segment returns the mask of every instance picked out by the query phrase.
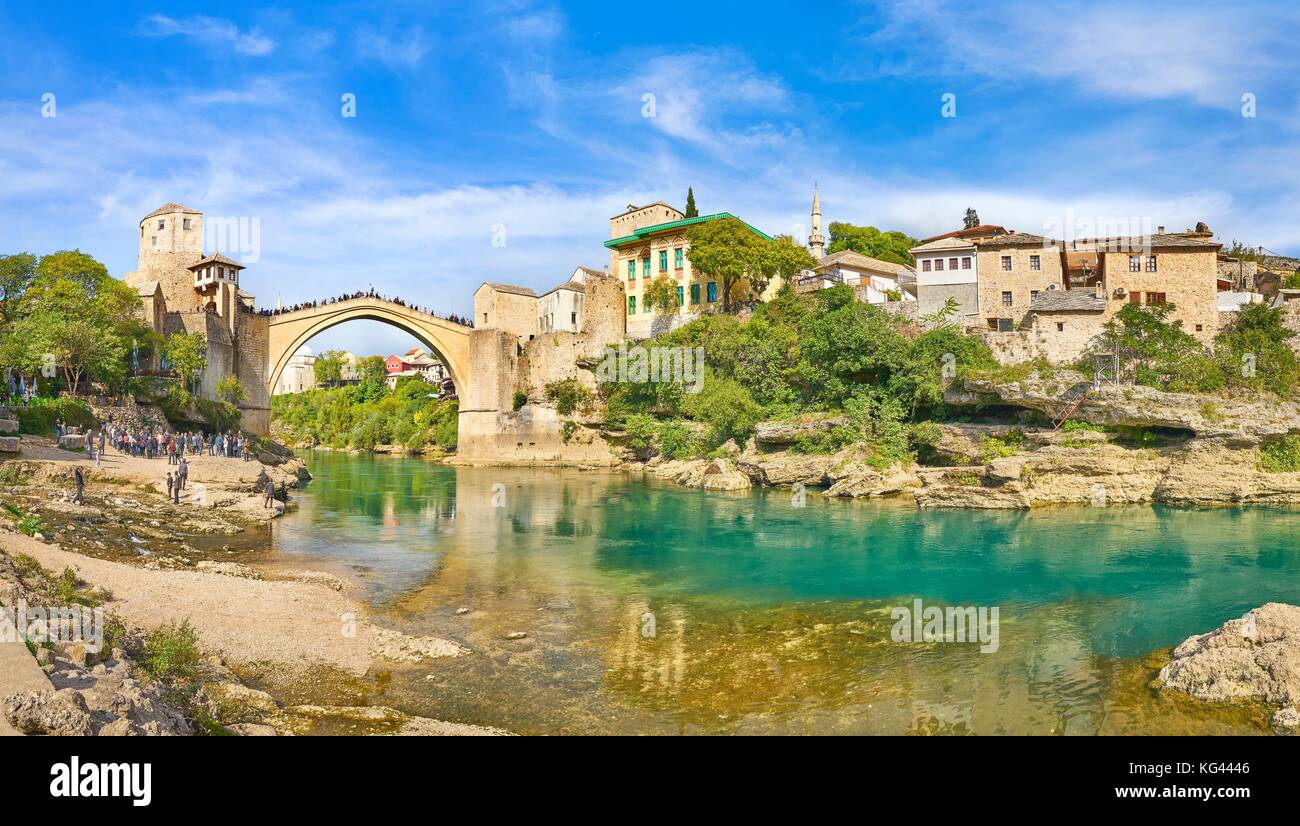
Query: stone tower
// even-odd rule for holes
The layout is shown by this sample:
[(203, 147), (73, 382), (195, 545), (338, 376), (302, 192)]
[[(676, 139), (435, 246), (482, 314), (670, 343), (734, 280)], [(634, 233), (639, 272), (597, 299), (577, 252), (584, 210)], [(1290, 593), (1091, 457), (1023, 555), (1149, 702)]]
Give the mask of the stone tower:
[(176, 203), (167, 203), (140, 221), (138, 270), (128, 275), (125, 280), (136, 287), (152, 281), (159, 282), (168, 311), (188, 311), (198, 309), (200, 302), (195, 290), (194, 274), (189, 268), (203, 258), (203, 214), (197, 211)]
[(819, 259), (824, 256), (825, 238), (822, 232), (821, 214), (818, 190), (815, 184), (811, 215), (811, 231), (808, 241), (809, 249), (814, 257)]

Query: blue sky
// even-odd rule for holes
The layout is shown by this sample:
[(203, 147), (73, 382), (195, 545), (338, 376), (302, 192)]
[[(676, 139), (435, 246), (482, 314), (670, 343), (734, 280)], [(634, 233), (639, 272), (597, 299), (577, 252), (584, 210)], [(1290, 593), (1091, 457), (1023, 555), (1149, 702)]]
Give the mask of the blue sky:
[[(41, 252), (80, 246), (121, 275), (135, 268), (137, 221), (165, 201), (179, 201), (212, 215), (258, 217), (262, 228), (260, 259), (246, 271), (245, 286), (266, 306), (374, 286), (444, 311), (469, 313), (472, 290), (485, 279), (549, 288), (579, 265), (604, 266), (609, 217), (631, 204), (661, 199), (680, 206), (690, 185), (703, 212), (731, 211), (768, 232), (806, 235), (811, 187), (820, 184), (824, 217), (927, 235), (952, 229), (969, 205), (986, 221), (1033, 232), (1134, 219), (1180, 229), (1205, 220), (1226, 244), (1235, 239), (1300, 254), (1300, 11), (1285, 4), (999, 2), (559, 4), (490, 0), (474, 3), (220, 4), (210, 16), (152, 3), (5, 4), (0, 11), (0, 57), (0, 250)], [(336, 328), (314, 344), (371, 353), (406, 349), (407, 337), (378, 325)], [(341, 117), (342, 94), (356, 95), (356, 118)], [(55, 94), (56, 117), (41, 117), (44, 94)], [(956, 117), (941, 116), (946, 94), (955, 95)], [(1255, 117), (1242, 117), (1246, 94), (1255, 96)], [(654, 95), (654, 117), (644, 117), (646, 94)], [(496, 227), (504, 226), (505, 245), (492, 244)]]

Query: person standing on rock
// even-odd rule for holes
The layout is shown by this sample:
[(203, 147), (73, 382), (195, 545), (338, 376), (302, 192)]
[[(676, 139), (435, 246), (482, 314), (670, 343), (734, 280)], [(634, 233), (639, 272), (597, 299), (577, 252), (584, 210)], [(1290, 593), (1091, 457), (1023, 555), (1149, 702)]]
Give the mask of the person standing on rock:
[(73, 502), (80, 505), (84, 505), (84, 497), (85, 479), (84, 472), (79, 464), (74, 470), (74, 480), (76, 491), (74, 497)]
[(102, 458), (106, 445), (106, 438), (104, 430), (102, 428), (98, 435), (98, 448), (95, 459), (97, 468), (100, 466)]
[(269, 508), (273, 507), (272, 503), (274, 499), (275, 491), (275, 485), (269, 478), (268, 479), (264, 487), (264, 508)]
[(188, 478), (188, 466), (187, 461), (182, 457), (179, 462), (178, 479), (178, 484), (177, 488), (178, 492), (184, 489)]
[(175, 482), (172, 473), (169, 471), (166, 476), (167, 497), (170, 501), (174, 501), (174, 492)]

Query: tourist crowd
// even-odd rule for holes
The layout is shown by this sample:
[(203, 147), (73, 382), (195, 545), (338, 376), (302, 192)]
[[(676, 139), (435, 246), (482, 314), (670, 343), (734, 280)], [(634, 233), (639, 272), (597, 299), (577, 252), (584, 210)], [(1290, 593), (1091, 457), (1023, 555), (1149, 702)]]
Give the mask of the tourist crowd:
[(434, 316), (456, 324), (469, 327), (473, 326), (472, 320), (453, 314), (444, 315), (435, 312), (430, 308), (408, 303), (400, 297), (394, 296), (382, 296), (373, 287), (366, 291), (360, 291), (323, 300), (315, 300), (272, 309), (261, 309), (256, 312), (261, 315), (270, 316), (307, 309), (311, 309), (332, 304), (365, 298), (375, 298), (409, 308), (419, 312)]

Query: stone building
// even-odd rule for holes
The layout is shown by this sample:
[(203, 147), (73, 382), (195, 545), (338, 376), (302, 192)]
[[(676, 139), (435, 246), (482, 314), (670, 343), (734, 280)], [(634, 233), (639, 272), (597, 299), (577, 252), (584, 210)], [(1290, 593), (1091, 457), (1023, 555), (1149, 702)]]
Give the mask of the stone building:
[(147, 215), (139, 223), (138, 269), (123, 278), (128, 285), (135, 287), (142, 300), (141, 319), (162, 336), (182, 332), (202, 335), (206, 344), (207, 367), (199, 379), (199, 396), (215, 400), (217, 383), (228, 374), (238, 376), (247, 399), (240, 404), (244, 428), (256, 432), (266, 432), (269, 427), (269, 398), (265, 378), (268, 333), (266, 317), (254, 313), (255, 298), (238, 288), (243, 265), (221, 254), (204, 254), (204, 213), (176, 203), (168, 203)]
[[(1182, 233), (1144, 236), (1080, 240), (1067, 243), (1039, 238), (1033, 246), (1006, 248), (995, 238), (987, 249), (981, 241), (981, 255), (986, 249), (993, 263), (981, 262), (981, 301), (1003, 303), (1011, 292), (1010, 313), (983, 337), (998, 359), (1006, 364), (1043, 357), (1055, 363), (1076, 361), (1109, 320), (1127, 304), (1154, 305), (1173, 304), (1172, 320), (1180, 322), (1183, 329), (1203, 344), (1210, 345), (1221, 326), (1218, 255), (1222, 245), (1208, 238)], [(1081, 253), (1096, 261), (1086, 286), (1075, 286), (1069, 261)], [(1039, 255), (1041, 270), (1032, 269), (1030, 255)], [(1002, 269), (1009, 254), (1013, 269)], [(1047, 261), (1054, 258), (1058, 262), (1052, 270)], [(981, 315), (989, 315), (982, 302)], [(1027, 292), (1028, 305), (1020, 304)]]
[(974, 323), (979, 317), (978, 279), (979, 275), (975, 240), (1006, 234), (1005, 228), (994, 225), (980, 225), (950, 232), (928, 238), (909, 250), (915, 260), (917, 311), (920, 315), (929, 315), (941, 310), (950, 299), (956, 301), (958, 308), (956, 321), (967, 324)]
[(914, 301), (916, 288), (915, 274), (911, 268), (885, 261), (850, 250), (844, 250), (819, 258), (815, 267), (802, 272), (795, 284), (796, 293), (806, 293), (842, 284), (855, 287), (860, 299), (867, 303), (880, 304), (889, 301)]
[(302, 392), (316, 388), (315, 367), (316, 357), (310, 348), (304, 345), (291, 358), (278, 379), (272, 394), (279, 395)]
[(977, 304), (979, 318), (991, 331), (1011, 331), (1027, 323), (1032, 302), (1042, 293), (1067, 289), (1061, 243), (1041, 236), (1012, 231), (973, 241), (977, 251), (975, 269), (978, 274)]
[[(626, 300), (627, 334), (634, 338), (644, 338), (673, 329), (707, 311), (720, 310), (724, 304), (721, 283), (709, 280), (691, 269), (685, 232), (692, 225), (735, 216), (725, 212), (691, 218), (660, 200), (646, 206), (628, 205), (628, 209), (610, 219), (610, 239), (603, 243), (610, 251), (610, 274), (624, 281)], [(644, 298), (645, 289), (658, 276), (667, 276), (676, 283), (677, 306), (668, 310), (651, 306)], [(732, 286), (731, 301), (768, 300), (780, 289), (779, 279), (771, 279), (760, 294), (755, 293), (751, 284), (744, 280)], [(770, 236), (746, 224), (757, 235), (770, 241)]]

